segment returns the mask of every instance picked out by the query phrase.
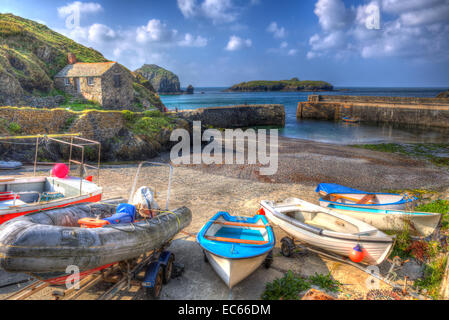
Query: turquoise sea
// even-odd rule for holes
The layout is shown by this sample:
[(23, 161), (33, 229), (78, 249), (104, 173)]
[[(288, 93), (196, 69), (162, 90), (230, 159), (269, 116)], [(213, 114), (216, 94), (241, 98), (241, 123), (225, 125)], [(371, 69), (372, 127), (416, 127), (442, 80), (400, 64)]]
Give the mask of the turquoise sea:
[[(284, 104), (286, 112), (286, 127), (279, 134), (286, 137), (341, 144), (356, 144), (392, 142), (401, 143), (440, 143), (449, 141), (449, 130), (433, 130), (414, 127), (408, 127), (388, 125), (360, 124), (348, 124), (330, 121), (302, 120), (296, 120), (296, 110), (298, 102), (307, 100), (308, 95), (314, 92), (273, 92), (235, 93), (223, 92), (224, 88), (195, 88), (195, 95), (171, 95), (161, 96), (163, 103), (170, 109), (192, 109), (204, 107), (222, 106), (242, 104)], [(434, 97), (439, 93), (448, 89), (445, 88), (340, 88), (335, 89), (344, 89), (344, 91), (323, 92), (319, 94), (352, 95), (385, 96), (423, 97)]]

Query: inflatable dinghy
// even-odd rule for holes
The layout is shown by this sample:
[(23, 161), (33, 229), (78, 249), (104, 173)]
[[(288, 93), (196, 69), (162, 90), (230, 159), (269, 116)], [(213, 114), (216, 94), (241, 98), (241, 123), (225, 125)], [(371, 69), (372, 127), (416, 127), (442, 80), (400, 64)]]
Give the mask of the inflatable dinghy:
[(118, 262), (136, 258), (149, 251), (159, 248), (168, 242), (179, 232), (190, 224), (192, 217), (191, 211), (186, 206), (173, 211), (163, 211), (152, 219), (134, 220), (135, 211), (129, 210), (132, 206), (127, 204), (117, 207), (117, 205), (93, 203), (48, 211), (34, 213), (7, 221), (0, 226), (0, 267), (8, 272), (24, 272), (46, 281), (50, 281), (64, 275), (68, 266), (77, 266), (81, 272), (100, 269), (105, 266)]

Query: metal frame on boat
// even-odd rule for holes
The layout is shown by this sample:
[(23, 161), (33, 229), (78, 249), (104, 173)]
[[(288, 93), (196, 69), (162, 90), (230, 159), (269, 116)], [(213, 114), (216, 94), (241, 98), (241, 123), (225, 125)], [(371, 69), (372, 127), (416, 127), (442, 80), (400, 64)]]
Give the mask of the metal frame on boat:
[[(32, 139), (36, 139), (35, 155), (33, 166), (33, 176), (20, 178), (8, 177), (0, 177), (0, 189), (13, 195), (14, 198), (7, 202), (3, 201), (0, 207), (0, 224), (13, 218), (26, 214), (43, 210), (48, 210), (86, 202), (97, 202), (101, 200), (102, 194), (102, 189), (98, 186), (100, 178), (100, 166), (101, 144), (96, 141), (80, 137), (79, 133), (71, 134), (59, 134), (45, 135), (23, 136), (12, 136), (0, 137), (0, 141), (5, 140)], [(68, 162), (69, 172), (73, 163), (79, 166), (79, 177), (71, 177), (63, 179), (55, 177), (37, 177), (37, 165), (48, 165), (48, 163), (38, 163), (38, 156), (39, 147), (42, 140), (55, 142), (64, 145), (68, 145), (70, 149)], [(71, 190), (70, 195), (55, 199), (42, 199), (42, 194), (39, 192), (30, 191), (38, 194), (37, 200), (30, 203), (20, 202), (17, 201), (21, 194), (30, 193), (24, 186), (39, 183), (43, 183), (49, 186), (53, 189), (63, 190), (67, 188)], [(96, 146), (98, 149), (98, 166), (91, 165), (85, 162), (85, 148), (89, 146)], [(86, 168), (96, 169), (96, 183), (83, 179), (85, 178)], [(74, 148), (81, 150), (81, 159), (77, 160), (73, 159)], [(71, 139), (68, 141), (61, 140), (67, 138)], [(75, 186), (79, 183), (79, 187)]]

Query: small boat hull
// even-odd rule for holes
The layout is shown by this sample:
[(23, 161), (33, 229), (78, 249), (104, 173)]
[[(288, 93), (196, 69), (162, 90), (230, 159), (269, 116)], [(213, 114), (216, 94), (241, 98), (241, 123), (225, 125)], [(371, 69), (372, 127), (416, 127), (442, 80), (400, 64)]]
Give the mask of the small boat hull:
[(207, 259), (214, 270), (228, 287), (232, 288), (253, 273), (264, 261), (275, 245), (275, 239), (273, 230), (264, 216), (257, 215), (251, 218), (239, 217), (234, 217), (225, 212), (219, 212), (204, 226), (197, 236), (197, 241), (202, 248)]
[(363, 221), (381, 230), (390, 231), (403, 231), (407, 225), (408, 226), (411, 234), (426, 237), (432, 234), (438, 226), (441, 219), (441, 214), (437, 213), (413, 212), (409, 212), (398, 210), (386, 210), (366, 208), (354, 208), (335, 205), (330, 205), (329, 208), (337, 212)]
[[(0, 180), (0, 191), (12, 190), (13, 193), (19, 193), (24, 192), (37, 191), (27, 196), (41, 194), (45, 191), (55, 191), (63, 193), (64, 197), (48, 201), (44, 201), (24, 202), (19, 199), (18, 200), (0, 201), (0, 225), (7, 221), (17, 217), (36, 212), (50, 210), (83, 203), (89, 203), (101, 201), (102, 197), (102, 188), (89, 181), (73, 177), (63, 179), (52, 177), (26, 177), (24, 178), (13, 178)], [(78, 192), (81, 184), (81, 192)]]
[(263, 263), (267, 256), (268, 252), (262, 255), (250, 258), (242, 259), (230, 259), (219, 256), (207, 251), (205, 251), (206, 256), (210, 264), (214, 270), (228, 287), (232, 288), (253, 273)]
[[(261, 205), (265, 212), (268, 219), (288, 234), (295, 239), (321, 249), (343, 256), (348, 257), (351, 252), (356, 245), (361, 245), (365, 250), (365, 254), (364, 259), (360, 262), (370, 265), (377, 265), (384, 261), (388, 256), (394, 245), (394, 238), (390, 237), (373, 227), (361, 221), (315, 205), (299, 199), (288, 199), (283, 204), (279, 205), (269, 201), (262, 201)], [(301, 222), (283, 213), (288, 211), (286, 210), (307, 212), (317, 216), (321, 214), (321, 221), (324, 226), (328, 220), (329, 223), (336, 222), (336, 227), (346, 228), (349, 226), (360, 232), (352, 232), (334, 231), (324, 227), (319, 227), (306, 223)]]
[(325, 207), (336, 205), (348, 207), (369, 208), (384, 210), (403, 210), (414, 205), (417, 198), (413, 196), (409, 196), (391, 193), (371, 193), (331, 183), (320, 183), (315, 191), (322, 196), (320, 199), (320, 206)]

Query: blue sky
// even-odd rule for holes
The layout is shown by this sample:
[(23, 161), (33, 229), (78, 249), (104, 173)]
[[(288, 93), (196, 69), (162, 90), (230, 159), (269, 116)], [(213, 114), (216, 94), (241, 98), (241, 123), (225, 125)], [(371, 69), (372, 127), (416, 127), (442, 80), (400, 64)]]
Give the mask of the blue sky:
[(243, 81), (264, 79), (269, 80), (287, 79), (295, 77), (306, 80), (326, 80), (337, 86), (398, 86), (449, 87), (449, 0), (376, 0), (366, 1), (320, 0), (184, 0), (72, 1), (0, 0), (0, 9), (2, 13), (8, 12), (40, 22), (76, 41), (100, 51), (109, 59), (117, 61), (133, 70), (145, 63), (154, 63), (169, 69), (179, 75), (182, 86), (226, 86)]

